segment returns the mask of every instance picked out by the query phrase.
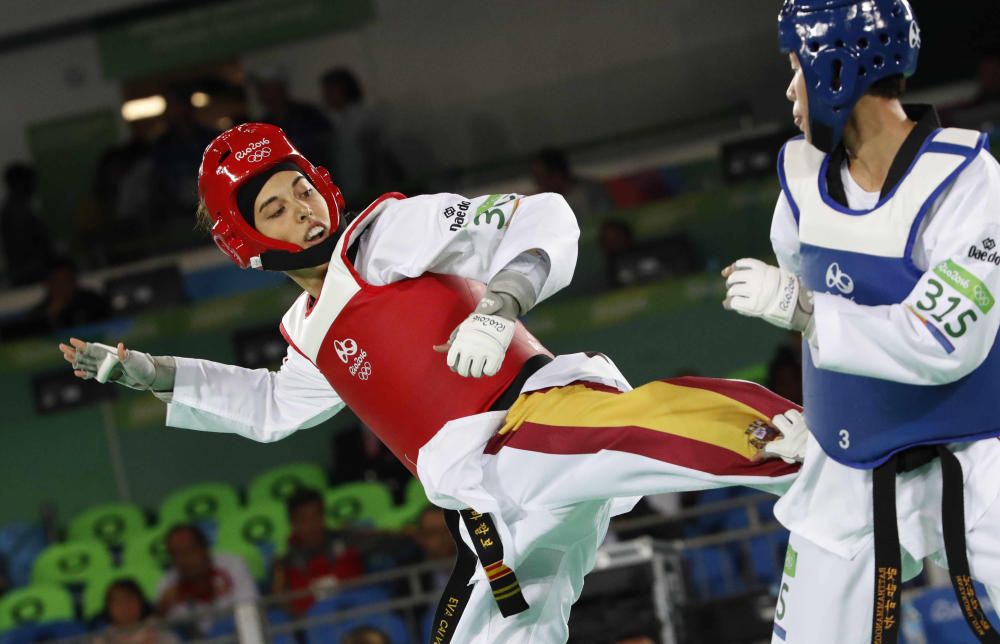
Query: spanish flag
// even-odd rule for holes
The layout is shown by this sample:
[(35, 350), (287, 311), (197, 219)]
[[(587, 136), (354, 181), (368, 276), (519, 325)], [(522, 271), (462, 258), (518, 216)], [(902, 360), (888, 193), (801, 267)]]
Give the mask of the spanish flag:
[(777, 459), (761, 460), (761, 446), (779, 433), (769, 424), (772, 417), (799, 406), (754, 383), (742, 381), (697, 377), (682, 377), (651, 382), (626, 393), (597, 383), (580, 381), (563, 386), (522, 394), (508, 412), (503, 427), (486, 448), (486, 454), (496, 454), (503, 446), (550, 454), (592, 454), (604, 450), (627, 452), (719, 476), (754, 476), (777, 477), (795, 473), (799, 466)]

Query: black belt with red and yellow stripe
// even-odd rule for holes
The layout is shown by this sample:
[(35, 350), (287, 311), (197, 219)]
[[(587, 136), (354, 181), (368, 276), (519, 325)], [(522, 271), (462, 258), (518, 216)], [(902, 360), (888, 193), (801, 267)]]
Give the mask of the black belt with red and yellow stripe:
[[(445, 510), (446, 524), (457, 546), (458, 552), (455, 566), (436, 609), (430, 636), (431, 644), (446, 644), (451, 641), (460, 619), (468, 603), (473, 587), (468, 584), (475, 572), (477, 563), (481, 563), (489, 581), (493, 596), (502, 615), (507, 618), (529, 609), (513, 570), (503, 563), (503, 547), (494, 522), (488, 513), (479, 513), (471, 509), (460, 510)], [(536, 355), (526, 361), (515, 379), (491, 407), (491, 411), (509, 409), (516, 399), (526, 380), (553, 359), (546, 355)], [(473, 548), (469, 548), (461, 536), (459, 520), (465, 523)]]

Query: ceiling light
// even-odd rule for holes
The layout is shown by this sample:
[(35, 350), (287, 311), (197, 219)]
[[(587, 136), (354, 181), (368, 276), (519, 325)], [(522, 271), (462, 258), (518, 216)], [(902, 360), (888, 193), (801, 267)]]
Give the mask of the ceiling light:
[(128, 121), (135, 121), (159, 116), (165, 112), (166, 108), (166, 100), (161, 94), (127, 101), (122, 106), (121, 111), (123, 118)]

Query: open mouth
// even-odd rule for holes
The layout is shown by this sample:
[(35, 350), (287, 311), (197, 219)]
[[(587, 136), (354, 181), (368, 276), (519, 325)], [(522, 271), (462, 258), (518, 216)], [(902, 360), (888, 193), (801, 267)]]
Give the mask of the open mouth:
[(322, 238), (326, 233), (326, 229), (324, 226), (316, 224), (309, 228), (305, 237), (304, 241), (308, 243), (316, 241)]

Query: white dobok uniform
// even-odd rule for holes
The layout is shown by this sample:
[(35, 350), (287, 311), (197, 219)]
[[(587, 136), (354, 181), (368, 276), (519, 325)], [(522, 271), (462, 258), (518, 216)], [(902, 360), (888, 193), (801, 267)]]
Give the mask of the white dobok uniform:
[[(504, 547), (504, 562), (515, 570), (530, 609), (505, 620), (500, 614), (481, 566), (476, 574), (472, 596), (454, 635), (454, 642), (563, 642), (568, 638), (567, 619), (606, 532), (610, 517), (629, 511), (641, 495), (744, 484), (777, 492), (787, 488), (795, 473), (772, 476), (711, 474), (631, 453), (608, 450), (587, 454), (552, 454), (505, 448), (495, 455), (484, 455), (484, 446), (502, 424), (506, 411), (493, 411), (450, 421), (419, 451), (418, 474), (431, 502), (448, 509), (470, 508), (493, 516)], [(579, 231), (576, 219), (562, 197), (550, 193), (505, 201), (506, 226), (455, 222), (456, 205), (467, 201), (462, 212), (473, 211), (488, 198), (467, 199), (455, 194), (436, 194), (400, 200), (390, 199), (376, 206), (372, 222), (362, 234), (355, 265), (361, 279), (377, 286), (428, 273), (449, 274), (486, 283), (520, 254), (536, 248), (546, 253), (551, 268), (542, 283), (536, 284), (540, 302), (568, 284), (575, 268)], [(339, 411), (344, 404), (314, 364), (290, 348), (280, 371), (253, 370), (197, 359), (177, 358), (176, 382), (167, 413), (167, 425), (197, 430), (233, 433), (267, 443), (321, 423)], [(626, 393), (632, 388), (614, 364), (604, 356), (579, 353), (559, 356), (531, 376), (520, 391), (529, 392), (583, 380)], [(284, 327), (292, 327), (295, 321), (285, 316)], [(414, 311), (414, 315), (435, 315), (431, 311)], [(301, 304), (289, 311), (301, 315)], [(471, 544), (463, 524), (463, 537)]]
[[(991, 350), (1000, 322), (997, 306), (977, 319), (963, 336), (952, 339), (954, 347), (950, 354), (911, 310), (928, 290), (927, 281), (935, 278), (931, 268), (950, 260), (981, 280), (992, 293), (1000, 293), (1000, 252), (993, 253), (993, 245), (1000, 240), (1000, 167), (985, 148), (933, 202), (913, 242), (912, 262), (925, 274), (901, 304), (862, 307), (846, 297), (829, 293), (815, 293), (815, 336), (809, 345), (816, 368), (916, 385), (937, 385), (956, 381), (978, 368)], [(874, 582), (872, 471), (852, 468), (832, 460), (810, 434), (801, 475), (775, 506), (775, 517), (792, 532), (772, 638), (773, 644), (859, 644), (871, 641)], [(965, 479), (965, 517), (971, 576), (989, 585), (994, 606), (1000, 596), (1000, 440), (989, 439), (949, 445), (962, 465)], [(940, 462), (936, 461), (897, 477), (897, 510), (904, 580), (916, 576), (925, 557), (945, 566), (941, 518), (942, 484)], [(800, 236), (791, 205), (783, 192), (776, 205), (771, 231), (772, 244), (781, 267), (800, 275)], [(881, 194), (864, 191), (853, 179), (845, 162), (840, 172), (849, 208), (857, 212), (876, 208)], [(904, 179), (897, 190), (908, 189)], [(946, 314), (934, 319), (949, 321)]]

